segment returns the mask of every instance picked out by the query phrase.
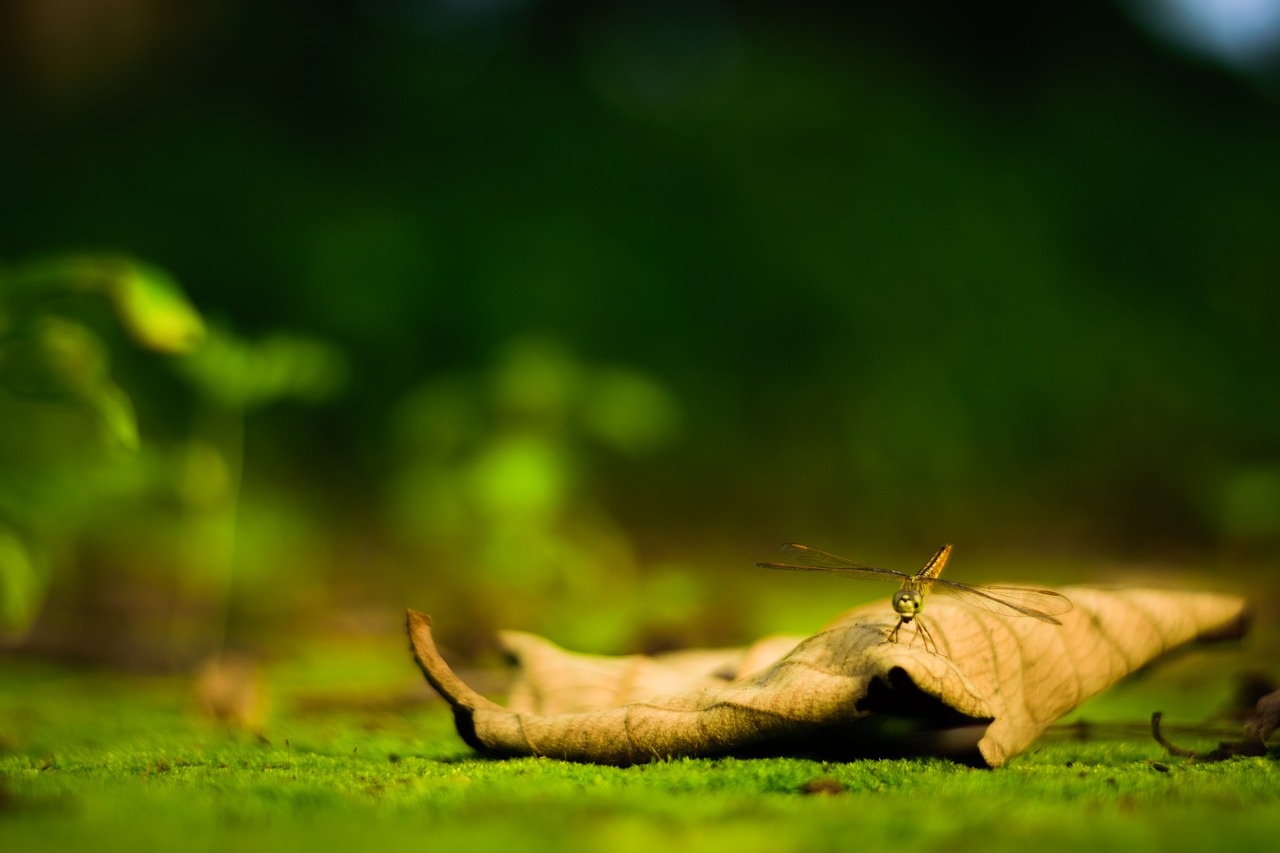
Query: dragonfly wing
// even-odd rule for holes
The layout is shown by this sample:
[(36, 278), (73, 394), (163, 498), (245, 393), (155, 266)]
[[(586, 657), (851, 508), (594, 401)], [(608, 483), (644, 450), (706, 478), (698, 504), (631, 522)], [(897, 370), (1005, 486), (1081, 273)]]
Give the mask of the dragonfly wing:
[(1054, 624), (1061, 624), (1054, 616), (1069, 612), (1073, 606), (1069, 599), (1059, 593), (1050, 590), (1010, 586), (973, 586), (936, 578), (930, 586), (930, 591), (945, 595), (978, 609), (1004, 616), (1028, 616)]
[(833, 573), (845, 578), (883, 581), (899, 583), (911, 576), (898, 571), (874, 567), (800, 544), (786, 544), (781, 547), (783, 552), (798, 562), (794, 563), (780, 563), (766, 562), (756, 563), (757, 567), (788, 571), (821, 571)]
[(851, 579), (885, 581), (895, 583), (900, 583), (911, 576), (893, 570), (870, 567), (842, 567), (799, 565), (764, 562), (756, 563), (757, 567), (786, 571), (823, 572), (834, 574), (842, 578)]
[(781, 547), (781, 551), (800, 565), (830, 568), (847, 568), (864, 569), (873, 567), (824, 551), (799, 544), (789, 543)]

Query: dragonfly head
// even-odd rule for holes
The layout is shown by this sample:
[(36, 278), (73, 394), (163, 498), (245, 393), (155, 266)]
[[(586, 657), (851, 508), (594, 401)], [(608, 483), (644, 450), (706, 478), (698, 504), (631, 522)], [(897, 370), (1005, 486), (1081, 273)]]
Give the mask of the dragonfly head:
[(901, 616), (904, 621), (909, 621), (922, 610), (924, 601), (923, 595), (919, 589), (904, 588), (895, 592), (892, 599), (893, 609)]

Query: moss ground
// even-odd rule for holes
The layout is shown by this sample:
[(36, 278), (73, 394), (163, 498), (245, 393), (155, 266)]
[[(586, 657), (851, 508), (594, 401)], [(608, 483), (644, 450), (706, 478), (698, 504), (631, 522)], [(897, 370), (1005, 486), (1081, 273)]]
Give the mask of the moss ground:
[[(880, 760), (833, 764), (791, 759), (678, 760), (622, 769), (531, 759), (496, 761), (478, 758), (455, 736), (447, 709), (425, 698), (402, 649), (347, 649), (269, 668), (274, 698), (259, 735), (213, 723), (196, 712), (189, 679), (126, 676), (0, 659), (0, 849), (7, 850), (374, 850), (423, 846), (476, 850), (652, 850), (675, 846), (703, 851), (878, 850), (1083, 850), (1270, 849), (1280, 834), (1280, 769), (1268, 758), (1206, 764), (1166, 758), (1140, 726), (1082, 741), (1061, 730), (1004, 769), (979, 771), (939, 760)], [(1178, 685), (1178, 664), (1169, 679), (1118, 689), (1113, 708), (1148, 707)], [(820, 779), (836, 780), (838, 794), (805, 794), (806, 785)], [(1213, 739), (1191, 737), (1190, 747), (1211, 748)]]

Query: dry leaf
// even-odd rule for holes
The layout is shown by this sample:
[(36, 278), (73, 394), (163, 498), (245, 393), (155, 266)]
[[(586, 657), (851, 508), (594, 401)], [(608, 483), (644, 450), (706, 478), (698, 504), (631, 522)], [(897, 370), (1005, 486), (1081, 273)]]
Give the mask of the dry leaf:
[(268, 690), (262, 668), (257, 662), (243, 655), (232, 653), (213, 655), (203, 663), (196, 676), (195, 693), (201, 708), (205, 713), (219, 721), (254, 731), (258, 730), (265, 715)]
[[(431, 636), (429, 617), (408, 610), (408, 627), (414, 654), (429, 682), (453, 707), (460, 735), (476, 749), (507, 755), (542, 755), (571, 760), (624, 765), (660, 758), (751, 751), (807, 751), (833, 756), (912, 751), (971, 758), (995, 767), (1027, 748), (1050, 723), (1096, 693), (1169, 650), (1193, 640), (1238, 636), (1243, 630), (1244, 600), (1235, 596), (1150, 590), (1105, 590), (1081, 587), (1062, 590), (1076, 606), (1056, 625), (977, 612), (935, 597), (926, 616), (940, 655), (926, 651), (909, 625), (895, 644), (884, 639), (899, 617), (881, 602), (851, 610), (809, 638), (769, 638), (745, 649), (678, 653), (659, 658), (637, 656), (614, 658), (574, 654), (528, 634), (508, 633), (502, 637), (524, 668), (511, 694), (512, 708), (503, 708), (467, 687), (440, 658)], [(914, 728), (906, 737), (895, 735), (905, 718)]]

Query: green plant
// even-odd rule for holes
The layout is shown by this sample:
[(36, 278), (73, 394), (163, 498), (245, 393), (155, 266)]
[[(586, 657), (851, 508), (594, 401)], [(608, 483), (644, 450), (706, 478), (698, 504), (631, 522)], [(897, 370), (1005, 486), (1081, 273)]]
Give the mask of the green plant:
[[(125, 257), (70, 256), (32, 263), (0, 273), (0, 631), (20, 637), (31, 628), (60, 567), (73, 561), (71, 545), (89, 535), (106, 576), (100, 588), (129, 590), (130, 572), (153, 584), (157, 576), (169, 585), (163, 596), (194, 601), (195, 607), (161, 606), (159, 639), (176, 648), (172, 657), (221, 644), (229, 604), (243, 464), (244, 421), (248, 412), (287, 398), (311, 403), (337, 393), (345, 377), (345, 360), (334, 347), (303, 335), (273, 334), (259, 341), (244, 340), (223, 326), (209, 326), (167, 273)], [(143, 437), (134, 404), (144, 400), (180, 426)], [(131, 366), (127, 391), (112, 372), (113, 355)], [(201, 643), (181, 634), (202, 633)]]
[(51, 578), (46, 543), (129, 477), (127, 458), (136, 454), (141, 443), (132, 399), (112, 376), (110, 344), (91, 303), (103, 304), (134, 346), (161, 356), (180, 356), (195, 351), (207, 337), (204, 322), (176, 283), (162, 271), (124, 257), (71, 256), (36, 262), (0, 272), (0, 630), (21, 635), (34, 621)]

